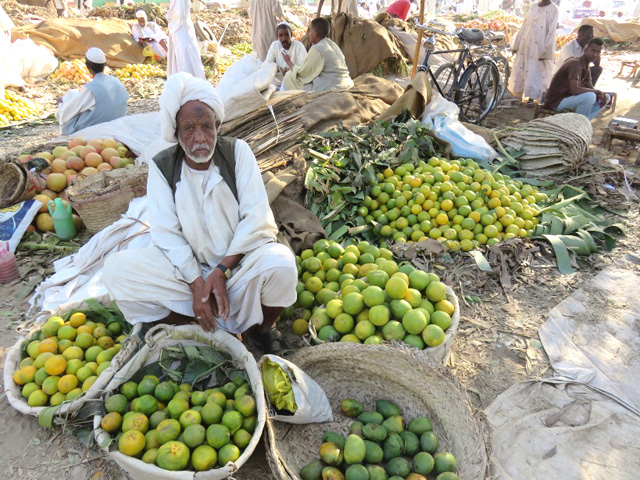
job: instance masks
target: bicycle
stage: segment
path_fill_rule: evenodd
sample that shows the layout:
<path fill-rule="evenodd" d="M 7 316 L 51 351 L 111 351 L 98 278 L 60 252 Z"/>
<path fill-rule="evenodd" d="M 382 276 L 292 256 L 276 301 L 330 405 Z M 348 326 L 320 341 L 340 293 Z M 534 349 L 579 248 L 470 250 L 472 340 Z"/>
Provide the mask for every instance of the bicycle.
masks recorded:
<path fill-rule="evenodd" d="M 418 71 L 428 73 L 432 84 L 443 97 L 452 101 L 460 107 L 460 115 L 461 119 L 470 123 L 479 124 L 490 112 L 496 102 L 499 84 L 499 74 L 497 64 L 490 56 L 484 55 L 478 59 L 474 58 L 471 45 L 481 43 L 484 39 L 484 34 L 478 29 L 458 29 L 454 32 L 435 28 L 430 25 L 446 26 L 440 22 L 431 21 L 428 26 L 415 22 L 416 27 L 432 34 L 427 45 L 427 50 Z M 455 36 L 462 42 L 462 48 L 450 50 L 435 50 L 435 34 Z M 429 63 L 430 56 L 440 54 L 459 54 L 453 62 L 442 64 L 434 73 L 431 69 Z"/>
<path fill-rule="evenodd" d="M 510 73 L 509 59 L 511 56 L 511 51 L 508 45 L 503 46 L 495 45 L 494 42 L 498 43 L 504 41 L 507 36 L 502 32 L 496 32 L 490 31 L 485 35 L 489 43 L 484 49 L 486 50 L 488 55 L 494 60 L 498 68 L 500 85 L 494 107 L 494 109 L 503 98 L 507 90 Z M 503 53 L 508 52 L 508 57 Z"/>

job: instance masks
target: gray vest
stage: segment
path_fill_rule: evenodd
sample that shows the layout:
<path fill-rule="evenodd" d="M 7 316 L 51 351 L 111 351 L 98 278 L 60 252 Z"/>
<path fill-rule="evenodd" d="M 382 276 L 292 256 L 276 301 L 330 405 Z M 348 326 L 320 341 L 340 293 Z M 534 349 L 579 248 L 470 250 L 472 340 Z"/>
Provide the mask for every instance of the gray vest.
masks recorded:
<path fill-rule="evenodd" d="M 106 122 L 125 116 L 127 111 L 127 101 L 129 96 L 123 84 L 115 77 L 102 73 L 98 73 L 91 82 L 86 85 L 86 88 L 90 90 L 95 100 L 95 108 L 91 110 L 83 112 L 75 117 L 63 127 L 62 133 L 65 135 L 71 134 L 77 131 L 90 126 Z"/>
<path fill-rule="evenodd" d="M 239 202 L 236 184 L 235 164 L 235 145 L 236 139 L 231 137 L 222 137 L 218 136 L 212 160 L 214 165 L 219 167 L 221 176 L 232 192 L 237 202 Z M 182 166 L 184 159 L 184 150 L 177 144 L 156 154 L 153 159 L 164 177 L 167 181 L 175 198 L 176 187 L 181 177 Z"/>
<path fill-rule="evenodd" d="M 342 90 L 352 88 L 354 83 L 349 74 L 344 55 L 337 44 L 328 38 L 325 38 L 312 47 L 317 49 L 323 57 L 325 63 L 322 72 L 312 81 L 310 90 L 314 92 L 333 90 Z"/>

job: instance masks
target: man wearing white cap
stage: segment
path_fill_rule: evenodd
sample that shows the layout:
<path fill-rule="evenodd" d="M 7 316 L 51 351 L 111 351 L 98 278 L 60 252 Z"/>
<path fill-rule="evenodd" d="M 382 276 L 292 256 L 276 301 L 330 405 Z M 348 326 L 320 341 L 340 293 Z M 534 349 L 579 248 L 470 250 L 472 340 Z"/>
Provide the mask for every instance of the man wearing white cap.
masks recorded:
<path fill-rule="evenodd" d="M 85 53 L 85 63 L 93 80 L 86 85 L 83 91 L 73 89 L 67 92 L 62 99 L 57 112 L 56 117 L 64 135 L 68 135 L 87 127 L 97 124 L 107 122 L 126 115 L 127 103 L 129 96 L 124 86 L 116 77 L 104 74 L 103 71 L 106 65 L 106 58 L 104 53 L 100 48 L 92 47 Z"/>
<path fill-rule="evenodd" d="M 169 8 L 166 14 L 166 18 L 168 22 L 169 38 L 169 46 L 167 60 L 167 75 L 170 76 L 179 72 L 187 72 L 194 76 L 204 79 L 205 75 L 198 48 L 194 25 L 190 15 L 190 0 L 171 0 Z"/>
<path fill-rule="evenodd" d="M 280 335 L 273 325 L 283 309 L 296 301 L 297 269 L 293 253 L 286 247 L 276 242 L 277 229 L 255 157 L 245 141 L 217 135 L 224 116 L 223 103 L 209 82 L 184 73 L 179 73 L 168 78 L 159 101 L 163 138 L 175 145 L 157 154 L 150 163 L 147 190 L 152 248 L 121 251 L 107 258 L 102 277 L 110 296 L 117 304 L 129 323 L 164 321 L 171 323 L 183 323 L 194 318 L 207 331 L 217 327 L 232 333 L 241 333 L 256 325 L 257 337 L 266 353 L 281 350 Z"/>
<path fill-rule="evenodd" d="M 138 10 L 136 13 L 137 23 L 132 25 L 132 33 L 134 40 L 144 47 L 144 46 L 148 45 L 152 47 L 157 56 L 163 59 L 167 57 L 168 46 L 167 45 L 167 36 L 157 24 L 157 23 L 148 21 L 146 12 L 142 10 Z"/>

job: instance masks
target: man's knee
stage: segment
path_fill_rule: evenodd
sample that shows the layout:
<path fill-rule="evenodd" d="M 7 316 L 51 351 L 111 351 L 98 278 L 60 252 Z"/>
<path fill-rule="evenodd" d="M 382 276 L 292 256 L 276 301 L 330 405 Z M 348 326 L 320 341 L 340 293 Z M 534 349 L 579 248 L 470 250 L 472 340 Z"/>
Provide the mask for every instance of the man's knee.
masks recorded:
<path fill-rule="evenodd" d="M 593 92 L 585 92 L 587 93 L 581 94 L 582 100 L 581 98 L 581 103 L 592 105 L 596 103 L 597 99 L 597 95 Z"/>

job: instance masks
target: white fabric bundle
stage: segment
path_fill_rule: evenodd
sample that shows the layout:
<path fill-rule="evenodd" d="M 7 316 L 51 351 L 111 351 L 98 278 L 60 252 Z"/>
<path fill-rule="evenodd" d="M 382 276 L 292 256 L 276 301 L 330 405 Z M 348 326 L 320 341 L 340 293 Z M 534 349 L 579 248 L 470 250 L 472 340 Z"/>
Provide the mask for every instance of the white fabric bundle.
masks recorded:
<path fill-rule="evenodd" d="M 216 115 L 218 121 L 224 121 L 224 106 L 222 100 L 209 82 L 185 72 L 180 72 L 169 77 L 165 85 L 165 88 L 159 100 L 161 119 L 161 126 L 164 139 L 169 142 L 175 143 L 179 142 L 176 135 L 176 116 L 181 106 L 190 101 L 195 100 L 201 101 L 210 107 Z"/>

